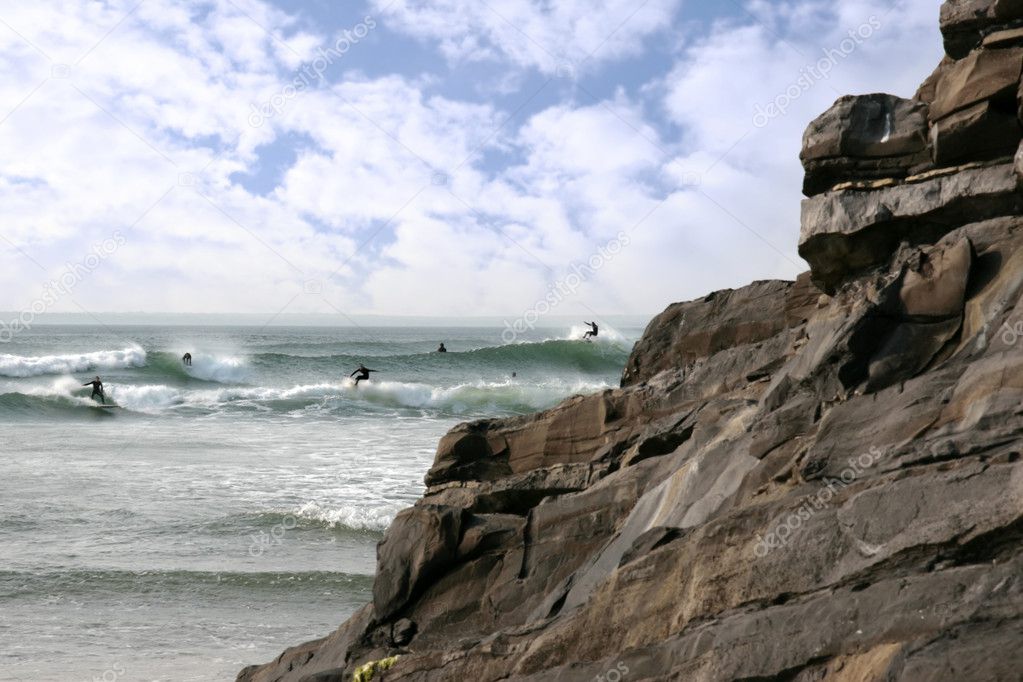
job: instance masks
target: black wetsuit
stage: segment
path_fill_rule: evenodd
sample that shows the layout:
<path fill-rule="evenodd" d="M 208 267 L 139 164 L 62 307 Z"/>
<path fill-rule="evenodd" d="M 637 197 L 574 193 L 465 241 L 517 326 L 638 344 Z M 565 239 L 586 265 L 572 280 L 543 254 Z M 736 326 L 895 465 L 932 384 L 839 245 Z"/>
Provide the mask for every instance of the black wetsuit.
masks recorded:
<path fill-rule="evenodd" d="M 94 380 L 94 381 L 83 384 L 83 386 L 92 386 L 93 390 L 90 397 L 94 399 L 98 395 L 104 405 L 105 403 L 105 395 L 102 382 L 98 380 Z"/>
<path fill-rule="evenodd" d="M 359 382 L 363 380 L 368 380 L 370 372 L 375 372 L 376 370 L 369 369 L 364 367 L 360 367 L 351 374 L 350 377 L 355 377 L 355 386 L 357 387 Z"/>
<path fill-rule="evenodd" d="M 592 337 L 597 337 L 599 333 L 599 329 L 598 325 L 594 322 L 590 322 L 585 324 L 587 324 L 591 327 L 591 331 L 586 332 L 583 338 L 588 339 Z"/>
<path fill-rule="evenodd" d="M 190 353 L 185 353 L 182 359 L 183 363 L 187 366 L 191 366 L 192 364 L 192 357 Z"/>
<path fill-rule="evenodd" d="M 445 353 L 448 351 L 447 350 L 444 344 L 442 343 L 438 349 L 437 352 L 441 353 Z"/>

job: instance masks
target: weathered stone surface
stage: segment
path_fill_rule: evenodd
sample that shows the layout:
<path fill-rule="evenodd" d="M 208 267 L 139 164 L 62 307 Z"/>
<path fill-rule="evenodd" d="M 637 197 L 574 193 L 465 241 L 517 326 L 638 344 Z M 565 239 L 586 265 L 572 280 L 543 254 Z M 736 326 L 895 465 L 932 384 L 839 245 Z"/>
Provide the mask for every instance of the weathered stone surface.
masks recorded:
<path fill-rule="evenodd" d="M 623 386 L 635 384 L 652 377 L 665 369 L 688 366 L 719 351 L 740 346 L 756 344 L 779 334 L 792 323 L 786 316 L 786 298 L 783 294 L 793 289 L 792 282 L 765 281 L 754 283 L 741 289 L 716 292 L 698 301 L 671 306 L 652 321 L 629 359 L 622 380 Z M 799 304 L 806 305 L 805 298 Z"/>
<path fill-rule="evenodd" d="M 999 108 L 990 101 L 983 101 L 935 122 L 930 128 L 932 154 L 936 165 L 945 166 L 970 161 L 1001 159 L 1015 154 L 1023 134 L 1015 109 Z"/>
<path fill-rule="evenodd" d="M 486 420 L 460 425 L 441 440 L 434 465 L 426 476 L 427 486 L 435 486 L 456 480 L 473 480 L 492 481 L 546 467 L 588 463 L 594 460 L 594 450 L 609 442 L 610 437 L 641 408 L 631 397 L 608 393 L 576 397 L 543 414 L 502 421 Z"/>
<path fill-rule="evenodd" d="M 398 612 L 421 587 L 443 570 L 456 556 L 462 529 L 463 511 L 455 507 L 416 506 L 403 512 L 395 519 L 378 548 L 377 574 L 374 586 L 374 612 L 377 619 L 383 620 Z"/>
<path fill-rule="evenodd" d="M 1023 47 L 1001 50 L 978 50 L 947 68 L 936 83 L 934 100 L 929 107 L 930 121 L 937 121 L 950 114 L 982 101 L 1002 99 L 1014 104 L 1023 68 Z"/>
<path fill-rule="evenodd" d="M 968 238 L 964 238 L 952 244 L 922 251 L 918 260 L 907 271 L 899 291 L 900 313 L 910 319 L 919 317 L 932 318 L 947 318 L 960 315 L 964 308 L 966 291 L 973 259 L 972 246 Z"/>
<path fill-rule="evenodd" d="M 934 102 L 936 94 L 937 84 L 943 78 L 946 71 L 954 65 L 955 61 L 946 55 L 932 73 L 925 79 L 914 95 L 913 99 L 928 105 L 928 106 Z"/>
<path fill-rule="evenodd" d="M 804 193 L 810 197 L 845 181 L 897 177 L 903 177 L 929 160 L 927 145 L 927 105 L 884 93 L 840 98 L 831 109 L 810 124 L 804 135 L 801 159 L 805 169 Z"/>
<path fill-rule="evenodd" d="M 804 135 L 801 157 L 804 161 L 840 157 L 853 157 L 874 158 L 904 156 L 918 153 L 926 149 L 927 107 L 922 103 L 887 94 L 840 97 L 833 106 L 809 125 Z"/>
<path fill-rule="evenodd" d="M 847 278 L 885 261 L 901 242 L 913 244 L 932 242 L 955 226 L 1000 216 L 1018 214 L 1023 208 L 1017 177 L 1010 163 L 971 169 L 918 183 L 871 191 L 838 191 L 803 200 L 800 255 L 810 263 L 814 281 L 828 293 Z"/>
<path fill-rule="evenodd" d="M 794 283 L 769 281 L 673 305 L 651 322 L 627 363 L 621 388 L 569 400 L 538 415 L 460 425 L 442 439 L 423 500 L 398 516 L 379 548 L 374 601 L 329 637 L 287 650 L 275 662 L 242 670 L 241 682 L 349 681 L 358 666 L 388 660 L 384 680 L 587 680 L 678 680 L 899 681 L 1019 680 L 1023 662 L 1023 259 L 1023 207 L 1013 164 L 971 164 L 825 194 L 805 201 L 802 250 L 813 269 Z M 942 16 L 951 40 L 965 45 L 1010 22 L 1018 4 L 981 0 L 945 3 Z M 986 145 L 981 124 L 957 125 L 962 147 Z M 982 90 L 966 77 L 960 93 L 942 93 L 950 101 L 965 102 Z M 992 105 L 987 97 L 950 114 L 966 120 Z M 824 151 L 861 133 L 854 131 L 819 138 Z"/>
<path fill-rule="evenodd" d="M 985 36 L 1011 26 L 1023 20 L 1023 2 L 1019 0 L 946 0 L 942 5 L 940 11 L 940 22 L 947 54 L 956 59 L 962 59 L 981 43 Z"/>

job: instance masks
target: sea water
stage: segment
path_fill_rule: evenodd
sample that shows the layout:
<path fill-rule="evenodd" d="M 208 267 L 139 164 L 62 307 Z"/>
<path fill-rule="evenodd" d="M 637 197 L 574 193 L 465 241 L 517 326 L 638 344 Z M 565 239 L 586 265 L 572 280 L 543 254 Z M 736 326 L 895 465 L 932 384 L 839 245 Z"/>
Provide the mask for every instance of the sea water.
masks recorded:
<path fill-rule="evenodd" d="M 397 512 L 417 501 L 440 437 L 455 424 L 471 419 L 522 414 L 548 407 L 571 395 L 614 387 L 639 329 L 606 330 L 595 343 L 581 342 L 582 329 L 541 329 L 505 344 L 500 328 L 124 327 L 70 325 L 37 327 L 0 346 L 0 680 L 231 680 L 243 665 L 271 660 L 287 647 L 328 634 L 371 597 L 376 544 Z M 100 375 L 111 409 L 101 408 L 82 384 Z M 348 376 L 360 363 L 379 371 L 357 388 Z M 184 352 L 192 353 L 192 366 L 182 363 Z M 434 352 L 441 341 L 450 352 Z"/>

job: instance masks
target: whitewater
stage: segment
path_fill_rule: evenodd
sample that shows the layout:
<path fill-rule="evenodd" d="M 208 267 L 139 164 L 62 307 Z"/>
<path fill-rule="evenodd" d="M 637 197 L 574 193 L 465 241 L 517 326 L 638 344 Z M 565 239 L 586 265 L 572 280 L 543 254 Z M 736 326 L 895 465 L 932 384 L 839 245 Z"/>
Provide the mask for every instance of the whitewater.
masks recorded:
<path fill-rule="evenodd" d="M 0 611 L 6 616 L 0 628 L 0 679 L 96 679 L 125 669 L 133 680 L 230 679 L 243 663 L 272 656 L 288 644 L 321 636 L 370 598 L 376 544 L 395 515 L 418 499 L 439 438 L 460 421 L 523 414 L 549 407 L 571 395 L 614 387 L 639 329 L 604 327 L 595 343 L 580 341 L 584 328 L 565 325 L 503 343 L 500 328 L 459 328 L 38 327 L 0 347 L 0 418 L 4 444 L 0 456 Z M 112 409 L 99 409 L 83 384 L 99 375 Z M 379 371 L 357 387 L 349 375 L 360 363 Z M 186 351 L 194 358 L 190 367 L 180 360 Z M 90 625 L 105 623 L 101 637 Z M 434 352 L 441 341 L 450 352 Z"/>

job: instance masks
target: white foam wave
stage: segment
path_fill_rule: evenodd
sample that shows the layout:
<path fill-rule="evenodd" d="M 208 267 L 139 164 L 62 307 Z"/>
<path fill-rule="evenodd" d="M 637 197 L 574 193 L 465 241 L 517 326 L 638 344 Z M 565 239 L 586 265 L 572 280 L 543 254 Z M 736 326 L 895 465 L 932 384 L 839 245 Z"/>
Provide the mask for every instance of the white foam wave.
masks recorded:
<path fill-rule="evenodd" d="M 35 356 L 24 356 L 5 354 L 0 354 L 0 376 L 22 378 L 47 375 L 141 367 L 146 364 L 146 352 L 141 348 L 136 346 L 119 350 L 109 350 L 78 354 Z"/>
<path fill-rule="evenodd" d="M 192 361 L 192 365 L 184 368 L 189 375 L 202 380 L 223 383 L 236 383 L 244 381 L 247 377 L 249 368 L 245 359 L 231 356 L 222 357 L 197 354 Z"/>
<path fill-rule="evenodd" d="M 286 389 L 265 387 L 244 387 L 198 390 L 189 390 L 163 385 L 109 385 L 106 393 L 119 405 L 132 411 L 151 412 L 180 407 L 215 409 L 234 403 L 258 404 L 276 401 L 301 399 L 316 400 L 338 394 L 343 388 L 342 384 L 325 384 L 301 385 Z"/>
<path fill-rule="evenodd" d="M 609 388 L 608 384 L 601 382 L 555 380 L 541 383 L 533 383 L 511 380 L 503 382 L 482 382 L 466 383 L 449 387 L 435 387 L 423 384 L 384 381 L 363 383 L 357 388 L 351 385 L 344 386 L 344 396 L 403 407 L 443 409 L 459 413 L 477 409 L 541 409 L 552 405 L 562 398 L 579 393 L 589 393 Z"/>
<path fill-rule="evenodd" d="M 609 326 L 599 326 L 599 335 L 591 340 L 592 342 L 627 346 L 631 343 L 626 336 L 617 330 Z M 591 330 L 588 325 L 573 325 L 566 336 L 556 340 L 583 340 L 586 333 Z"/>
<path fill-rule="evenodd" d="M 298 517 L 325 524 L 333 528 L 340 526 L 355 530 L 382 531 L 386 530 L 397 514 L 400 509 L 397 505 L 344 505 L 334 508 L 323 506 L 315 502 L 310 502 L 305 504 L 294 513 Z"/>
<path fill-rule="evenodd" d="M 88 393 L 82 394 L 86 389 L 74 378 L 65 376 L 56 379 L 47 385 L 26 385 L 12 383 L 3 387 L 0 392 L 15 392 L 27 395 L 44 398 L 52 398 L 56 397 L 68 400 L 73 403 L 79 403 L 83 405 L 93 405 L 93 401 L 87 397 Z"/>
<path fill-rule="evenodd" d="M 569 395 L 593 392 L 609 388 L 609 384 L 598 382 L 554 380 L 542 383 L 511 381 L 501 382 L 476 382 L 447 387 L 435 387 L 424 384 L 380 381 L 363 382 L 356 388 L 354 382 L 309 384 L 285 388 L 261 387 L 230 387 L 194 390 L 160 384 L 136 385 L 109 383 L 105 386 L 108 402 L 132 411 L 147 413 L 160 413 L 168 410 L 192 408 L 218 412 L 233 405 L 266 410 L 275 409 L 274 402 L 292 402 L 285 409 L 302 409 L 309 407 L 332 409 L 349 407 L 367 403 L 397 408 L 434 409 L 455 413 L 505 411 L 524 411 L 547 408 Z M 19 392 L 47 397 L 58 397 L 89 404 L 88 391 L 71 377 L 61 377 L 48 386 L 18 387 Z"/>

